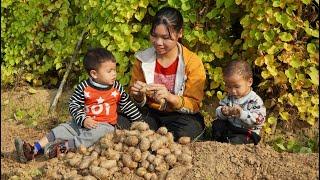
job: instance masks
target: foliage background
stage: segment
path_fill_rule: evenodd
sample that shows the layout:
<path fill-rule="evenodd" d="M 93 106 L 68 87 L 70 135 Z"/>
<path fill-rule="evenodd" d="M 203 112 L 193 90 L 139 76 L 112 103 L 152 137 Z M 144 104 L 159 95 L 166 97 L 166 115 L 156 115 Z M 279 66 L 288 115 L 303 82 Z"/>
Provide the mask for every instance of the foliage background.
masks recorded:
<path fill-rule="evenodd" d="M 69 85 L 73 85 L 87 77 L 82 68 L 82 61 L 84 53 L 90 47 L 102 46 L 113 52 L 118 62 L 118 80 L 126 86 L 130 79 L 130 69 L 134 59 L 133 54 L 138 51 L 150 46 L 149 40 L 150 20 L 157 10 L 168 5 L 179 9 L 183 15 L 185 24 L 182 43 L 200 56 L 204 63 L 207 75 L 206 100 L 220 99 L 225 95 L 221 72 L 226 62 L 235 59 L 244 59 L 251 63 L 254 71 L 254 90 L 260 94 L 264 100 L 268 111 L 268 118 L 263 130 L 267 134 L 273 134 L 277 126 L 299 122 L 304 122 L 312 127 L 318 125 L 319 113 L 319 95 L 318 91 L 319 79 L 319 22 L 318 18 L 319 8 L 319 1 L 302 0 L 155 0 L 44 0 L 4 0 L 1 4 L 1 76 L 2 86 L 12 86 L 25 81 L 33 86 L 42 86 L 50 88 L 54 88 L 58 86 L 69 62 L 77 42 L 83 30 L 88 32 L 81 47 L 77 61 L 73 65 L 72 73 L 68 79 Z M 203 109 L 203 114 L 208 116 L 210 110 Z"/>

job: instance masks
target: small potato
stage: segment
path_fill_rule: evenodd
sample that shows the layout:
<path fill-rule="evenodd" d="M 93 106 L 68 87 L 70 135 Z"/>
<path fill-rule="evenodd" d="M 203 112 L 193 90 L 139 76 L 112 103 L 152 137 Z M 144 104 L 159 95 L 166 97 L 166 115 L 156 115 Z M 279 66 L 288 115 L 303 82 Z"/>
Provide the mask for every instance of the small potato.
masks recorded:
<path fill-rule="evenodd" d="M 93 160 L 90 165 L 93 166 L 98 166 L 100 162 L 100 160 L 96 159 L 97 160 Z"/>
<path fill-rule="evenodd" d="M 94 151 L 98 153 L 99 155 L 101 152 L 101 146 L 100 145 L 96 145 L 94 148 Z"/>
<path fill-rule="evenodd" d="M 123 165 L 127 167 L 131 166 L 130 165 L 130 162 L 132 162 L 131 156 L 128 154 L 122 154 L 122 157 L 121 157 Z"/>
<path fill-rule="evenodd" d="M 120 142 L 116 144 L 114 144 L 114 150 L 119 151 L 119 152 L 122 151 L 123 147 L 123 144 Z"/>
<path fill-rule="evenodd" d="M 139 162 L 141 159 L 142 154 L 141 153 L 140 149 L 137 149 L 133 152 L 132 157 L 133 161 Z"/>
<path fill-rule="evenodd" d="M 127 152 L 130 154 L 134 154 L 132 153 L 137 149 L 134 147 L 129 147 Z"/>
<path fill-rule="evenodd" d="M 125 135 L 128 136 L 138 136 L 140 133 L 140 131 L 136 130 L 130 130 L 132 131 L 126 130 L 125 131 Z"/>
<path fill-rule="evenodd" d="M 154 134 L 154 131 L 149 129 L 149 130 L 144 131 L 140 133 L 140 136 L 141 138 L 145 137 L 146 138 Z"/>
<path fill-rule="evenodd" d="M 82 158 L 81 156 L 77 156 L 73 157 L 73 158 L 68 160 L 69 165 L 73 167 L 74 167 L 78 166 L 81 162 Z"/>
<path fill-rule="evenodd" d="M 114 132 L 109 132 L 111 133 L 106 133 L 104 136 L 104 138 L 111 140 L 112 140 L 114 136 Z"/>
<path fill-rule="evenodd" d="M 144 131 L 149 129 L 149 125 L 145 122 L 141 121 L 136 121 L 138 122 L 133 122 L 130 128 L 130 130 L 135 130 Z"/>
<path fill-rule="evenodd" d="M 139 142 L 139 138 L 138 140 L 137 136 L 129 136 L 125 139 L 125 143 L 129 146 L 136 146 Z"/>
<path fill-rule="evenodd" d="M 125 143 L 123 146 L 123 152 L 127 152 L 129 148 Z"/>
<path fill-rule="evenodd" d="M 156 139 L 158 140 L 154 140 L 151 144 L 151 150 L 154 151 L 155 151 L 163 146 L 163 141 L 160 139 Z"/>
<path fill-rule="evenodd" d="M 160 164 L 156 166 L 155 170 L 157 170 L 159 172 L 165 171 L 169 169 L 169 167 L 165 162 L 161 162 Z"/>
<path fill-rule="evenodd" d="M 117 151 L 110 149 L 109 149 L 105 151 L 104 154 L 107 158 L 112 160 L 116 160 L 120 159 L 120 153 Z"/>
<path fill-rule="evenodd" d="M 149 154 L 147 158 L 147 159 L 149 162 L 153 162 L 154 158 L 155 160 L 155 155 L 151 154 Z"/>
<path fill-rule="evenodd" d="M 128 174 L 132 171 L 127 167 L 123 167 L 121 171 L 122 171 L 123 174 Z"/>
<path fill-rule="evenodd" d="M 169 166 L 174 167 L 172 166 L 176 163 L 177 159 L 175 155 L 173 154 L 169 154 L 165 156 L 165 160 L 168 164 Z"/>
<path fill-rule="evenodd" d="M 155 170 L 155 166 L 154 165 L 150 163 L 147 169 L 148 169 L 149 172 L 154 172 Z"/>
<path fill-rule="evenodd" d="M 117 161 L 115 160 L 104 160 L 106 161 L 101 161 L 100 163 L 100 167 L 107 168 L 105 169 L 110 169 L 117 166 Z"/>
<path fill-rule="evenodd" d="M 158 180 L 158 177 L 156 173 L 151 173 L 151 178 L 149 179 L 154 180 Z"/>
<path fill-rule="evenodd" d="M 136 169 L 138 167 L 138 163 L 133 161 L 130 162 L 128 167 L 131 169 Z"/>
<path fill-rule="evenodd" d="M 172 133 L 171 132 L 167 132 L 169 133 L 165 133 L 167 134 L 165 135 L 169 143 L 170 144 L 174 143 L 174 137 Z"/>
<path fill-rule="evenodd" d="M 144 179 L 147 180 L 151 180 L 152 174 L 151 173 L 147 173 L 145 174 L 144 175 Z"/>
<path fill-rule="evenodd" d="M 87 150 L 87 148 L 82 144 L 81 144 L 78 149 L 80 150 L 78 151 L 82 154 L 86 154 Z"/>
<path fill-rule="evenodd" d="M 157 155 L 154 159 L 152 163 L 153 164 L 156 166 L 157 166 L 163 162 L 163 158 Z"/>
<path fill-rule="evenodd" d="M 140 165 L 142 166 L 140 167 L 148 168 L 149 164 L 150 164 L 149 161 L 145 160 L 143 160 Z"/>
<path fill-rule="evenodd" d="M 66 155 L 66 159 L 70 159 L 74 157 L 75 155 L 76 154 L 72 152 L 68 152 Z"/>
<path fill-rule="evenodd" d="M 94 149 L 94 146 L 91 146 L 87 148 L 87 151 L 91 153 Z"/>
<path fill-rule="evenodd" d="M 190 155 L 186 154 L 183 154 L 182 152 L 182 154 L 178 156 L 178 161 L 182 162 L 181 163 L 186 165 L 191 163 L 192 162 L 192 158 Z"/>
<path fill-rule="evenodd" d="M 145 176 L 143 175 L 147 173 L 147 172 L 146 168 L 142 167 L 140 167 L 136 170 L 136 174 L 141 177 Z"/>
<path fill-rule="evenodd" d="M 93 159 L 97 159 L 99 155 L 99 153 L 95 151 L 92 151 L 91 156 Z"/>
<path fill-rule="evenodd" d="M 94 176 L 88 175 L 83 177 L 82 176 L 82 180 L 97 180 Z"/>
<path fill-rule="evenodd" d="M 147 151 L 150 147 L 150 143 L 149 139 L 145 138 L 142 138 L 139 144 L 139 147 L 142 152 Z"/>
<path fill-rule="evenodd" d="M 84 169 L 88 168 L 90 164 L 93 160 L 94 159 L 90 156 L 87 156 L 83 157 L 83 158 L 79 165 L 79 169 Z"/>
<path fill-rule="evenodd" d="M 180 137 L 178 141 L 180 144 L 185 145 L 190 143 L 191 142 L 191 138 L 189 137 L 183 136 L 185 137 Z"/>
<path fill-rule="evenodd" d="M 156 152 L 158 156 L 159 153 L 159 155 L 166 156 L 166 155 L 171 153 L 170 150 L 171 149 L 165 148 L 160 148 L 162 149 L 158 149 Z"/>
<path fill-rule="evenodd" d="M 149 151 L 144 151 L 143 153 L 142 151 L 141 157 L 141 161 L 142 161 L 146 160 L 150 153 Z"/>
<path fill-rule="evenodd" d="M 168 131 L 169 130 L 165 127 L 161 127 L 157 130 L 157 134 L 158 133 L 162 135 L 165 135 Z"/>
<path fill-rule="evenodd" d="M 122 162 L 123 161 L 119 161 L 118 160 L 117 165 L 119 168 L 123 168 L 124 166 Z"/>

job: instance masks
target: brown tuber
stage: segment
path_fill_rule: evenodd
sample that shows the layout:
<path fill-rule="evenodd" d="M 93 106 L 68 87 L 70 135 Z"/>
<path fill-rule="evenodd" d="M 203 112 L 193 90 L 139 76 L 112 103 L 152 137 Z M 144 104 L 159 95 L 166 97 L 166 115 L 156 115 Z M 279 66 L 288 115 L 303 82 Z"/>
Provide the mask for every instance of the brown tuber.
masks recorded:
<path fill-rule="evenodd" d="M 191 138 L 189 137 L 187 137 L 183 136 L 185 137 L 180 137 L 178 141 L 180 144 L 185 145 L 190 143 L 191 142 Z"/>

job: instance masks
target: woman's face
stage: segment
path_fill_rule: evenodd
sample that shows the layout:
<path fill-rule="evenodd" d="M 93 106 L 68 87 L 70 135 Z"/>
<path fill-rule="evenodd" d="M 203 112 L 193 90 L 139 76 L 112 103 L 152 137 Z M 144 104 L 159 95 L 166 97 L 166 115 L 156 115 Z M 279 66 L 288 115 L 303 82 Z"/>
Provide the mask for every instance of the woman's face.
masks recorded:
<path fill-rule="evenodd" d="M 169 33 L 167 26 L 161 24 L 155 27 L 154 32 L 150 35 L 150 39 L 158 55 L 165 55 L 177 46 L 177 43 L 178 39 L 182 37 L 182 31 L 178 32 L 172 31 Z"/>

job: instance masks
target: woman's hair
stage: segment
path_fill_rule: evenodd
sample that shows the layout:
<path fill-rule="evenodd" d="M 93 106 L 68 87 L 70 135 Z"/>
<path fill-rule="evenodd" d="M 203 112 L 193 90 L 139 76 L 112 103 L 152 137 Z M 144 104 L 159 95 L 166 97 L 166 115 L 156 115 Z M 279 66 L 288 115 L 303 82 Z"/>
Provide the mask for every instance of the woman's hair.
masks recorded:
<path fill-rule="evenodd" d="M 101 63 L 108 61 L 114 62 L 115 63 L 116 61 L 112 53 L 107 50 L 103 48 L 92 48 L 88 50 L 84 58 L 83 64 L 85 69 L 89 75 L 91 70 L 97 70 L 99 67 Z"/>
<path fill-rule="evenodd" d="M 162 24 L 166 26 L 168 30 L 170 38 L 171 38 L 171 31 L 173 30 L 177 33 L 182 29 L 183 25 L 183 18 L 181 14 L 177 9 L 170 7 L 162 7 L 156 14 L 152 22 L 152 26 L 150 31 L 151 35 L 154 34 L 155 29 L 158 25 Z"/>
<path fill-rule="evenodd" d="M 224 77 L 228 77 L 233 75 L 237 75 L 241 76 L 245 79 L 247 80 L 253 77 L 252 70 L 248 62 L 243 60 L 233 60 L 235 61 L 230 61 L 227 65 L 223 70 L 223 75 Z"/>

